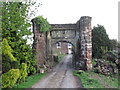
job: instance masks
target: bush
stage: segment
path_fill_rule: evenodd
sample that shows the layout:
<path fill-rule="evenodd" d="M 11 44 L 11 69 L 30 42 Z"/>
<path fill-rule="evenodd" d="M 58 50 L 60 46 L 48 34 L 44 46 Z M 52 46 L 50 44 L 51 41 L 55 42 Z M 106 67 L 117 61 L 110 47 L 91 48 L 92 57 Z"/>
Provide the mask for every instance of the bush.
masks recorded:
<path fill-rule="evenodd" d="M 2 52 L 4 56 L 5 54 L 6 58 L 10 59 L 10 61 L 17 61 L 15 57 L 14 57 L 12 53 L 13 51 L 9 44 L 8 43 L 7 39 L 3 39 L 2 46 Z"/>
<path fill-rule="evenodd" d="M 28 76 L 33 75 L 36 73 L 36 68 L 37 70 L 36 66 L 37 68 L 35 56 L 33 55 L 29 57 L 29 61 L 27 61 L 27 70 Z"/>
<path fill-rule="evenodd" d="M 47 19 L 46 19 L 41 16 L 39 16 L 35 18 L 35 22 L 39 25 L 40 25 L 40 31 L 43 32 L 48 31 L 51 27 L 48 22 Z"/>
<path fill-rule="evenodd" d="M 117 56 L 114 52 L 108 51 L 110 52 L 106 52 L 104 56 L 107 60 L 112 61 L 114 63 L 117 58 Z"/>
<path fill-rule="evenodd" d="M 16 62 L 17 62 L 17 59 L 14 57 L 12 51 L 13 53 L 13 50 L 9 44 L 7 39 L 3 39 L 2 44 L 2 49 L 1 47 L 2 51 L 2 69 L 3 67 L 2 73 L 5 73 L 12 69 L 14 66 L 17 66 L 15 65 L 11 65 L 11 63 Z"/>
<path fill-rule="evenodd" d="M 36 68 L 32 66 L 30 68 L 32 76 L 33 75 L 36 73 Z"/>
<path fill-rule="evenodd" d="M 13 87 L 16 83 L 18 79 L 20 74 L 19 69 L 12 69 L 10 70 L 6 73 L 2 74 L 2 88 L 9 88 Z"/>
<path fill-rule="evenodd" d="M 20 72 L 20 76 L 18 81 L 19 83 L 24 82 L 27 76 L 27 66 L 24 62 L 23 64 L 22 62 Z"/>

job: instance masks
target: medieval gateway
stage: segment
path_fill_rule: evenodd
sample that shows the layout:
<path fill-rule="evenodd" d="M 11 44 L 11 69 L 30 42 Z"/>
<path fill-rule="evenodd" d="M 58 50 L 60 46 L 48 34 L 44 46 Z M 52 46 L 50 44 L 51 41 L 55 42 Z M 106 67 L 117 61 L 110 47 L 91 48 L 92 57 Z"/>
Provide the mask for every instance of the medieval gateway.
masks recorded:
<path fill-rule="evenodd" d="M 73 60 L 72 62 L 75 69 L 87 70 L 91 70 L 92 68 L 91 60 L 92 58 L 92 40 L 91 42 L 92 36 L 91 19 L 91 17 L 87 16 L 82 16 L 76 23 L 72 24 L 49 24 L 53 27 L 50 30 L 44 33 L 45 32 L 40 32 L 40 26 L 35 23 L 35 19 L 32 20 L 33 25 L 34 41 L 34 49 L 36 53 L 37 65 L 41 65 L 46 63 L 44 62 L 48 62 L 52 65 L 54 61 L 54 56 L 58 53 L 55 53 L 55 46 L 58 45 L 59 47 L 60 42 L 65 42 L 71 45 L 72 45 L 71 51 L 73 55 Z M 57 48 L 59 48 L 58 46 Z"/>

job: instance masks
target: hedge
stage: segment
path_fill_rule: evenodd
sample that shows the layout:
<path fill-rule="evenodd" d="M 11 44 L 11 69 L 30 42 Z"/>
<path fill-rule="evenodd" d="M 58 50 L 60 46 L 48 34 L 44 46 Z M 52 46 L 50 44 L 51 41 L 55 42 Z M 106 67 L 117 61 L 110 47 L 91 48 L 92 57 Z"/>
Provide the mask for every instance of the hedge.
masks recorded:
<path fill-rule="evenodd" d="M 20 72 L 20 76 L 18 80 L 19 83 L 24 82 L 27 76 L 27 64 L 26 63 L 22 63 L 21 65 Z"/>

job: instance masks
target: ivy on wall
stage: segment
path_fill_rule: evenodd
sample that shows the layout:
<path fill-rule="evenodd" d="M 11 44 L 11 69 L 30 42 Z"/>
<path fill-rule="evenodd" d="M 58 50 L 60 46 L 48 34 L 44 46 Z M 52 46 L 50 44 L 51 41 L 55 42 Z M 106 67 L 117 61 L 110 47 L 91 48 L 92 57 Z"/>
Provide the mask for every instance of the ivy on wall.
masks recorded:
<path fill-rule="evenodd" d="M 35 18 L 35 20 L 36 24 L 40 25 L 40 31 L 43 32 L 48 31 L 51 27 L 48 22 L 47 19 L 46 19 L 41 16 L 39 16 Z"/>

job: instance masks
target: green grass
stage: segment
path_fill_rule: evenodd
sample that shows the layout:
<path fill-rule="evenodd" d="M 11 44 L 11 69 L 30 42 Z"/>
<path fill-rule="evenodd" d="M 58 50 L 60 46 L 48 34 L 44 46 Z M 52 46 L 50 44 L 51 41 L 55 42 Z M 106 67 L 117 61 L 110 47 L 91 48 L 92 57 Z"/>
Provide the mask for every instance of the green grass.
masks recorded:
<path fill-rule="evenodd" d="M 36 83 L 44 76 L 46 75 L 46 73 L 42 74 L 40 74 L 40 73 L 35 75 L 29 76 L 28 75 L 26 82 L 24 82 L 20 84 L 16 84 L 13 88 L 30 88 L 31 87 Z"/>
<path fill-rule="evenodd" d="M 91 75 L 95 75 L 96 77 L 96 75 L 100 77 L 101 79 L 102 80 L 108 85 L 113 88 L 117 88 L 118 86 L 118 75 L 113 74 L 112 73 L 110 78 L 110 76 L 106 76 L 102 74 L 98 73 L 95 73 L 94 70 L 94 68 L 92 72 L 90 72 Z M 116 64 L 106 60 L 105 63 L 108 63 L 109 65 L 109 63 L 114 66 Z M 93 58 L 92 63 L 94 66 L 96 63 L 96 62 Z"/>
<path fill-rule="evenodd" d="M 84 87 L 87 88 L 95 88 L 99 87 L 100 88 L 101 87 L 102 89 L 102 85 L 98 82 L 98 80 L 90 78 L 89 75 L 89 73 L 87 72 L 82 71 L 79 75 L 76 70 L 75 72 L 74 70 L 73 74 L 76 76 L 79 76 Z"/>
<path fill-rule="evenodd" d="M 75 71 L 74 70 L 73 75 L 80 77 L 82 83 L 84 88 L 104 88 L 102 86 L 97 79 L 94 79 L 89 77 L 89 73 L 87 72 L 82 71 L 79 75 L 78 72 L 79 71 Z"/>
<path fill-rule="evenodd" d="M 113 88 L 117 88 L 118 86 L 118 78 L 107 76 L 101 75 L 103 74 L 98 74 L 104 81 L 106 83 Z"/>
<path fill-rule="evenodd" d="M 82 83 L 85 88 L 104 88 L 104 85 L 103 84 L 105 83 L 110 86 L 112 88 L 118 88 L 118 79 L 113 77 L 107 76 L 93 72 L 90 72 L 86 71 L 88 72 L 81 71 L 81 73 L 77 73 L 80 71 L 75 71 L 74 70 L 73 75 L 80 77 Z M 100 77 L 100 79 L 94 77 L 96 76 Z M 93 78 L 90 77 L 91 75 L 94 76 Z M 104 83 L 102 83 L 103 81 Z"/>
<path fill-rule="evenodd" d="M 59 55 L 58 56 L 58 61 L 59 63 L 62 59 L 63 61 L 64 56 L 66 56 L 66 54 L 61 54 Z"/>

